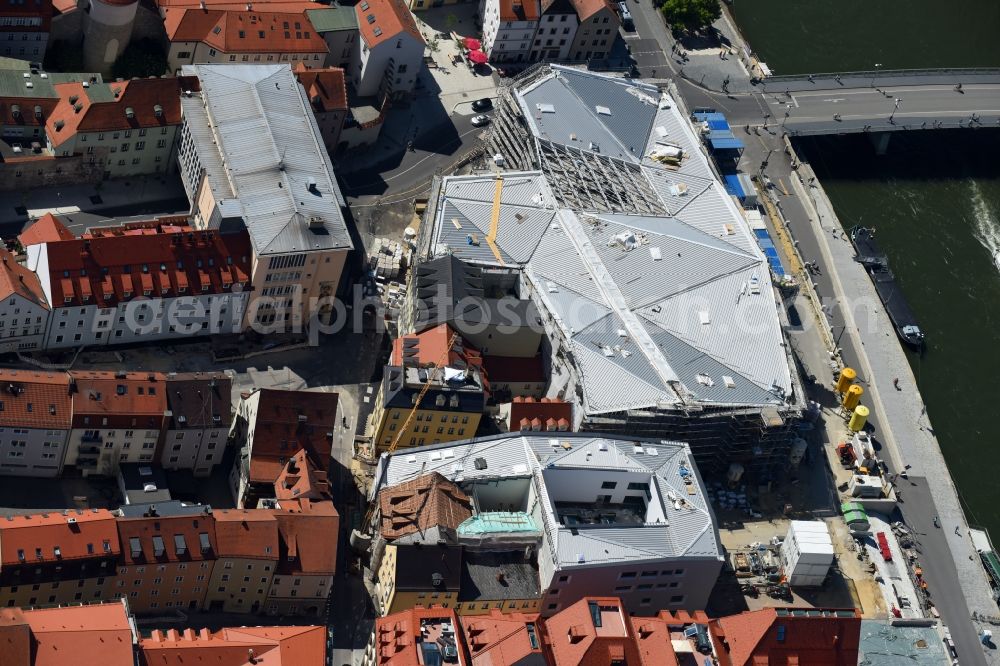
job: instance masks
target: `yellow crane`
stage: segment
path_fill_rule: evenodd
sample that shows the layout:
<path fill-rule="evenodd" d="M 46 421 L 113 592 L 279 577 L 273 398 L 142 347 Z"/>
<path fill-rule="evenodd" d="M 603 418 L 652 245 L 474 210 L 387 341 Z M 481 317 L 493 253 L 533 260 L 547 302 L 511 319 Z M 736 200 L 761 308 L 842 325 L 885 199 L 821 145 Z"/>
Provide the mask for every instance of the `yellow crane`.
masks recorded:
<path fill-rule="evenodd" d="M 457 333 L 453 333 L 448 342 L 442 357 L 437 364 L 429 374 L 427 380 L 423 385 L 417 395 L 412 408 L 387 449 L 386 453 L 392 454 L 398 447 L 403 437 L 408 431 L 424 398 L 432 386 L 438 374 L 449 362 L 452 349 L 461 336 Z M 365 530 L 373 517 L 377 505 L 376 498 L 373 498 L 365 516 L 362 526 Z"/>

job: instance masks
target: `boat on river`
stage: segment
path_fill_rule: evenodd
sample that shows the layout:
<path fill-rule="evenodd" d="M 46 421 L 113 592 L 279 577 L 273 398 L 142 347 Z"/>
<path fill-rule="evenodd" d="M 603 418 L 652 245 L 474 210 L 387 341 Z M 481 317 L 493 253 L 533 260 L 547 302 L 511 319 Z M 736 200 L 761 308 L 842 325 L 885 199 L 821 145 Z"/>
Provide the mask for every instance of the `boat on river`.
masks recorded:
<path fill-rule="evenodd" d="M 856 225 L 849 233 L 856 254 L 854 259 L 863 265 L 873 282 L 877 293 L 898 335 L 902 341 L 915 350 L 922 350 L 924 343 L 924 335 L 917 322 L 916 318 L 897 283 L 894 275 L 889 267 L 887 258 L 876 242 L 874 229 Z"/>

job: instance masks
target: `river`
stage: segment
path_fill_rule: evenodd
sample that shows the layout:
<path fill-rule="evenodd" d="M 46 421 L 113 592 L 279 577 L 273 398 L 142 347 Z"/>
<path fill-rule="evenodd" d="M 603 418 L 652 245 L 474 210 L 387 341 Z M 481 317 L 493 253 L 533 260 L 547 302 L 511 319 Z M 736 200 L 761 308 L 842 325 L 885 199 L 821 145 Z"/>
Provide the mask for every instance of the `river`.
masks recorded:
<path fill-rule="evenodd" d="M 866 136 L 824 137 L 799 142 L 833 204 L 845 229 L 858 224 L 877 225 L 879 239 L 928 340 L 925 355 L 909 355 L 928 413 L 971 523 L 984 526 L 1000 541 L 1000 331 L 1000 272 L 992 257 L 1000 248 L 1000 129 L 894 133 L 887 155 L 877 158 Z M 945 67 L 1000 67 L 1000 4 L 991 0 L 953 0 L 945 12 L 936 0 L 875 3 L 858 0 L 827 0 L 795 3 L 784 0 L 735 0 L 733 8 L 739 27 L 755 52 L 777 74 L 870 70 L 877 62 L 885 69 Z"/>

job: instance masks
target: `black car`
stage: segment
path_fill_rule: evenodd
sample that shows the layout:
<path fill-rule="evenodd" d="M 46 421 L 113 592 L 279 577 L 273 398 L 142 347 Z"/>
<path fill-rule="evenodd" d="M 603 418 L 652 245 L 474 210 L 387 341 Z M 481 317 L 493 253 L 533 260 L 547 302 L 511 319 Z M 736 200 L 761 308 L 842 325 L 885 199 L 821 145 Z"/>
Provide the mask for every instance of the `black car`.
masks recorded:
<path fill-rule="evenodd" d="M 472 109 L 475 111 L 487 111 L 493 108 L 493 104 L 491 99 L 487 98 L 483 98 L 475 101 L 472 104 Z"/>

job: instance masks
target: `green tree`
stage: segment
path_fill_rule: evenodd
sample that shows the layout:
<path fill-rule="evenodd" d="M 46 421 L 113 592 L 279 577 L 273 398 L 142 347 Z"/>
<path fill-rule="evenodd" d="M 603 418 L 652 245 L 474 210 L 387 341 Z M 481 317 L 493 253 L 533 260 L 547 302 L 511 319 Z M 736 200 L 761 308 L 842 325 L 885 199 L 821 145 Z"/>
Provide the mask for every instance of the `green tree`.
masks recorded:
<path fill-rule="evenodd" d="M 667 22 L 671 27 L 690 32 L 696 32 L 709 26 L 722 15 L 719 0 L 666 0 L 661 10 Z"/>
<path fill-rule="evenodd" d="M 112 66 L 112 75 L 116 78 L 129 79 L 135 77 L 159 76 L 165 74 L 167 70 L 167 56 L 162 46 L 158 41 L 151 39 L 140 39 L 129 44 Z"/>

